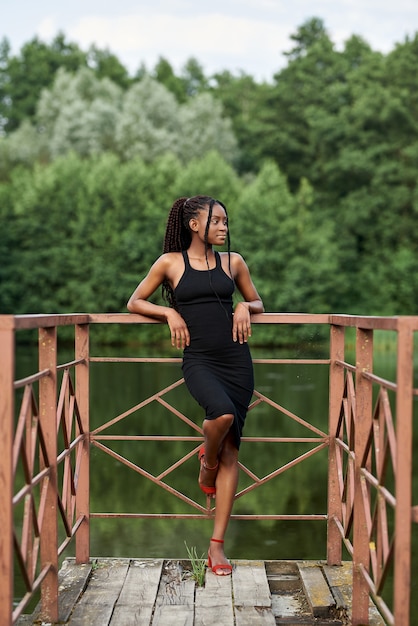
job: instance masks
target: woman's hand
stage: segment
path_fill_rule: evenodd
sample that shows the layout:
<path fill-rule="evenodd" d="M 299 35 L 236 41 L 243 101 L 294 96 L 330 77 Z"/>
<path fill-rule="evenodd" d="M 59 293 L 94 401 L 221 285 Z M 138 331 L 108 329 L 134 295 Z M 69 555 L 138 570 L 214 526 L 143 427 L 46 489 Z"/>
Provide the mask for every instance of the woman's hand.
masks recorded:
<path fill-rule="evenodd" d="M 171 343 L 173 347 L 177 347 L 177 349 L 184 348 L 190 344 L 190 336 L 188 328 L 182 316 L 178 312 L 173 309 L 167 309 L 166 319 L 170 329 L 171 335 Z"/>
<path fill-rule="evenodd" d="M 251 337 L 250 306 L 249 302 L 240 302 L 235 306 L 235 311 L 233 317 L 233 327 L 232 331 L 233 337 L 233 341 L 239 341 L 240 344 L 247 342 L 249 337 Z"/>

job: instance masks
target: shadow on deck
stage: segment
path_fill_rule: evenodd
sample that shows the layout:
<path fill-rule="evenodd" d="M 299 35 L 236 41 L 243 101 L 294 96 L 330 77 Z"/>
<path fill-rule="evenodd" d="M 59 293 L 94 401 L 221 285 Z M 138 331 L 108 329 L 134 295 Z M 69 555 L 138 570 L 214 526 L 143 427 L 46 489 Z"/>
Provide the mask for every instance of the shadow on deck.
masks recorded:
<path fill-rule="evenodd" d="M 59 573 L 59 623 L 75 626 L 169 626 L 238 626 L 313 625 L 318 626 L 351 624 L 352 563 L 344 563 L 340 566 L 327 566 L 325 562 L 303 561 L 232 561 L 234 567 L 232 576 L 216 576 L 207 568 L 204 587 L 198 587 L 194 580 L 190 560 L 96 558 L 91 563 L 77 565 L 74 559 L 66 559 Z M 31 616 L 23 616 L 17 621 L 18 626 L 41 623 L 39 606 Z M 369 610 L 369 626 L 381 626 L 385 623 L 372 603 Z"/>

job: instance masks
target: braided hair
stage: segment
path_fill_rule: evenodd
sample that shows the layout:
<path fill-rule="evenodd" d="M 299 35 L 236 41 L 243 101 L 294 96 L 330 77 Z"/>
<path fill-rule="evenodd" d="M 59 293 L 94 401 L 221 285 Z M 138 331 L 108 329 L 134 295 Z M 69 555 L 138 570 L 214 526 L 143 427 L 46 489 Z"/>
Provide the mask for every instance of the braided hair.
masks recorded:
<path fill-rule="evenodd" d="M 198 195 L 190 198 L 184 197 L 180 197 L 173 203 L 168 217 L 163 248 L 163 253 L 174 252 L 181 252 L 188 249 L 191 243 L 192 239 L 191 231 L 189 223 L 192 218 L 197 218 L 200 211 L 208 209 L 208 217 L 204 234 L 206 262 L 209 271 L 209 263 L 207 254 L 208 248 L 208 234 L 214 204 L 218 204 L 223 207 L 227 216 L 227 211 L 225 205 L 221 202 L 209 196 Z M 169 305 L 175 309 L 177 308 L 174 292 L 169 282 L 165 280 L 162 285 L 162 290 L 163 296 Z M 230 238 L 228 229 L 227 236 L 227 244 L 229 263 L 230 265 Z"/>

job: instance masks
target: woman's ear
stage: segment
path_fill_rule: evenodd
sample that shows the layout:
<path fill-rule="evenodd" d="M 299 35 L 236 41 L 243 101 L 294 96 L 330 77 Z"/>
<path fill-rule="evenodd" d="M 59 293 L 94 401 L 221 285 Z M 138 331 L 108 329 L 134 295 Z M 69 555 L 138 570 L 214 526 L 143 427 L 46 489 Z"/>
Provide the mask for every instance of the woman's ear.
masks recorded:
<path fill-rule="evenodd" d="M 191 218 L 189 221 L 189 226 L 192 231 L 197 232 L 199 227 L 198 220 L 195 218 Z"/>

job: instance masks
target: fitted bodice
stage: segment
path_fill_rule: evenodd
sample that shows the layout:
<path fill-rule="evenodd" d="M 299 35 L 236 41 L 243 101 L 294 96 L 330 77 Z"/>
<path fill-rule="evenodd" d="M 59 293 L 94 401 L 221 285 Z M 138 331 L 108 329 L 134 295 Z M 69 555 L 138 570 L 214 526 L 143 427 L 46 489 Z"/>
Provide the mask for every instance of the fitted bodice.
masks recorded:
<path fill-rule="evenodd" d="M 197 270 L 191 267 L 187 252 L 183 251 L 185 270 L 174 292 L 179 312 L 187 324 L 191 338 L 190 346 L 185 350 L 198 351 L 213 351 L 232 342 L 232 314 L 233 310 L 232 297 L 235 288 L 234 281 L 223 270 L 219 253 L 215 252 L 216 265 L 213 269 Z"/>

